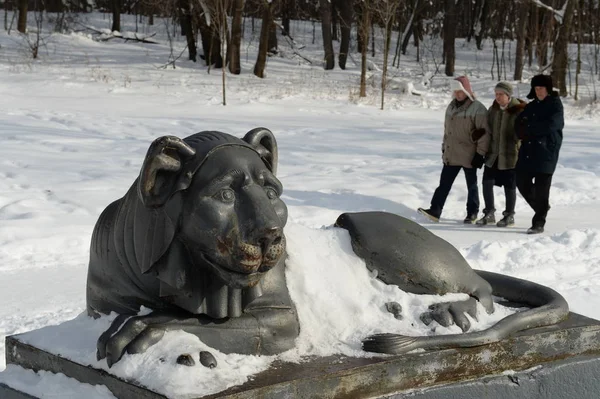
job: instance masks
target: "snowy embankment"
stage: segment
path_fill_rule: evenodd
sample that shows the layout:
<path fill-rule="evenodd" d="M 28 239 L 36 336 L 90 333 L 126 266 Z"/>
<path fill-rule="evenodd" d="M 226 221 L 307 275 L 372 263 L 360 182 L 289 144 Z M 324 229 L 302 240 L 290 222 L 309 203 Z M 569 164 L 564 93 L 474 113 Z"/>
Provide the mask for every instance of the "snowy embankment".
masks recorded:
<path fill-rule="evenodd" d="M 342 211 L 385 210 L 419 222 L 459 248 L 473 267 L 528 279 L 553 287 L 566 297 L 573 311 L 600 319 L 600 139 L 597 134 L 599 118 L 567 100 L 565 138 L 551 193 L 551 208 L 544 236 L 525 236 L 533 213 L 519 196 L 515 227 L 510 229 L 468 227 L 460 223 L 465 213 L 466 187 L 459 176 L 450 195 L 440 224 L 430 224 L 415 213 L 416 207 L 427 206 L 438 181 L 441 164 L 439 152 L 444 108 L 449 98 L 447 79 L 437 76 L 421 97 L 407 96 L 391 89 L 384 112 L 377 109 L 377 88 L 369 87 L 369 99 L 357 100 L 358 64 L 348 70 L 327 72 L 292 57 L 269 58 L 267 80 L 251 76 L 255 49 L 251 45 L 242 76 L 228 76 L 228 107 L 220 106 L 220 70 L 209 73 L 199 65 L 180 61 L 176 70 L 154 68 L 165 63 L 168 46 L 113 42 L 99 43 L 82 34 L 53 35 L 39 61 L 29 61 L 17 38 L 0 31 L 0 279 L 0 370 L 4 368 L 4 336 L 58 324 L 73 318 L 85 310 L 85 282 L 90 235 L 96 219 L 106 205 L 123 195 L 138 173 L 148 145 L 155 137 L 171 134 L 183 137 L 201 130 L 220 130 L 240 136 L 257 125 L 271 128 L 279 143 L 280 163 L 278 176 L 284 185 L 284 199 L 289 208 L 290 274 L 302 275 L 303 271 L 294 270 L 298 255 L 315 267 L 336 262 L 329 257 L 337 254 L 337 267 L 349 263 L 347 242 L 325 227 L 331 226 Z M 355 354 L 361 335 L 388 327 L 402 331 L 402 323 L 382 311 L 382 301 L 397 294 L 368 280 L 358 294 L 330 298 L 349 313 L 337 315 L 335 306 L 320 306 L 320 310 L 331 319 L 318 319 L 300 308 L 300 317 L 307 321 L 297 350 L 317 354 L 338 353 Z M 458 51 L 457 72 L 469 71 L 480 99 L 489 106 L 494 82 L 488 76 L 490 56 L 465 46 Z M 406 55 L 395 79 L 418 80 L 419 67 Z M 398 295 L 397 300 L 415 316 L 425 301 Z M 305 54 L 318 61 L 321 49 L 306 39 Z M 249 357 L 249 374 L 271 362 L 267 357 L 255 364 Z M 295 287 L 307 296 L 293 299 L 310 304 L 309 285 Z M 336 282 L 354 288 L 355 274 L 351 274 Z M 503 210 L 502 191 L 497 191 L 497 209 Z M 240 373 L 230 384 L 242 383 L 248 374 Z M 361 312 L 363 325 L 348 315 Z M 518 84 L 518 93 L 526 93 L 527 83 Z M 89 24 L 107 24 L 101 16 Z M 3 378 L 15 371 L 10 366 Z M 185 44 L 177 41 L 179 52 Z"/>

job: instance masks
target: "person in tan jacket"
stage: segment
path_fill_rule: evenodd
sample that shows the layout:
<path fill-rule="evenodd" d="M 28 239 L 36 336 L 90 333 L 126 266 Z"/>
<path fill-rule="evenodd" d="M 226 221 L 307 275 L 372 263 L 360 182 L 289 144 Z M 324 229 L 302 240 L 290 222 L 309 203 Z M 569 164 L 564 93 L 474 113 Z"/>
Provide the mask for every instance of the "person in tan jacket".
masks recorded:
<path fill-rule="evenodd" d="M 484 215 L 476 224 L 481 225 L 496 224 L 493 185 L 504 187 L 506 206 L 503 217 L 496 225 L 500 227 L 514 226 L 514 219 L 516 199 L 516 172 L 515 168 L 517 161 L 520 142 L 516 134 L 514 125 L 518 115 L 524 110 L 526 102 L 513 97 L 513 86 L 507 82 L 499 82 L 495 87 L 495 100 L 488 111 L 488 120 L 492 135 L 489 149 L 487 153 L 482 183 L 485 206 Z"/>
<path fill-rule="evenodd" d="M 419 208 L 419 212 L 435 222 L 439 221 L 446 199 L 459 172 L 463 170 L 465 175 L 468 192 L 467 205 L 467 214 L 463 223 L 475 223 L 479 210 L 479 197 L 477 179 L 477 170 L 483 166 L 486 154 L 488 150 L 491 137 L 487 119 L 487 109 L 482 103 L 476 100 L 467 76 L 461 76 L 450 82 L 454 97 L 448 106 L 445 114 L 444 133 L 442 145 L 442 152 L 443 166 L 440 178 L 440 183 L 433 195 L 429 209 Z"/>

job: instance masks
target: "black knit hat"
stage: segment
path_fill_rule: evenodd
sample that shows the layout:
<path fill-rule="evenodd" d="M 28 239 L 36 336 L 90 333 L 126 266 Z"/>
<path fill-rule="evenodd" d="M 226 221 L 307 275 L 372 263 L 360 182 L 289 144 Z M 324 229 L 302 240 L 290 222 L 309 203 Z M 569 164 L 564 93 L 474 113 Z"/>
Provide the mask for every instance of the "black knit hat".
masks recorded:
<path fill-rule="evenodd" d="M 549 95 L 551 95 L 553 91 L 553 83 L 551 75 L 545 75 L 541 74 L 533 77 L 531 81 L 531 89 L 527 97 L 528 99 L 532 99 L 536 98 L 535 87 L 545 87 L 547 90 Z"/>

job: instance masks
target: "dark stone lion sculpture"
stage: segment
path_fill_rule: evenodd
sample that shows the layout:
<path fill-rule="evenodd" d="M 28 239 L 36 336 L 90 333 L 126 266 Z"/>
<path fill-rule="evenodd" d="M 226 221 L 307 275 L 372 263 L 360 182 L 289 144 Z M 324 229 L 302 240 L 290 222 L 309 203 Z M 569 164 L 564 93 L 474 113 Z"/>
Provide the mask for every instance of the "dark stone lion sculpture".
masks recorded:
<path fill-rule="evenodd" d="M 247 354 L 275 354 L 292 347 L 299 331 L 295 308 L 289 296 L 284 276 L 285 240 L 283 231 L 287 218 L 287 208 L 281 199 L 282 185 L 275 176 L 277 164 L 277 147 L 271 131 L 259 128 L 249 132 L 243 140 L 218 132 L 202 132 L 183 139 L 169 136 L 156 139 L 149 148 L 139 176 L 124 197 L 110 204 L 101 215 L 93 232 L 87 286 L 87 306 L 89 314 L 117 312 L 121 315 L 98 342 L 98 358 L 106 357 L 109 365 L 118 360 L 124 352 L 141 352 L 159 340 L 167 329 L 180 329 L 199 336 L 207 344 L 227 352 Z M 141 306 L 153 309 L 152 313 L 145 316 L 127 317 L 138 313 Z"/>
<path fill-rule="evenodd" d="M 287 220 L 287 208 L 281 199 L 282 185 L 276 177 L 278 154 L 276 140 L 269 130 L 257 127 L 242 139 L 220 132 L 204 131 L 182 139 L 172 136 L 161 137 L 151 144 L 138 177 L 124 197 L 110 204 L 101 214 L 93 232 L 87 286 L 87 310 L 94 317 L 115 311 L 119 315 L 98 340 L 98 359 L 106 358 L 109 367 L 126 353 L 140 353 L 159 341 L 167 330 L 183 330 L 197 336 L 208 345 L 226 353 L 257 354 L 276 354 L 292 348 L 300 328 L 294 304 L 290 298 L 284 276 L 286 243 L 283 229 Z M 518 330 L 558 322 L 568 315 L 568 306 L 560 295 L 546 287 L 496 274 L 474 271 L 454 247 L 417 224 L 399 216 L 383 212 L 343 213 L 335 224 L 350 231 L 353 249 L 385 283 L 397 285 L 407 292 L 422 294 L 466 293 L 472 299 L 434 305 L 421 319 L 427 324 L 434 320 L 443 325 L 457 324 L 466 332 L 471 327 L 466 314 L 476 317 L 476 305 L 479 301 L 488 312 L 493 312 L 492 294 L 530 306 L 530 310 L 511 315 L 486 331 L 437 337 L 405 337 L 392 334 L 381 334 L 369 337 L 362 343 L 366 351 L 400 353 L 419 348 L 439 348 L 480 345 L 498 340 Z M 140 314 L 141 307 L 151 309 L 150 313 Z"/>

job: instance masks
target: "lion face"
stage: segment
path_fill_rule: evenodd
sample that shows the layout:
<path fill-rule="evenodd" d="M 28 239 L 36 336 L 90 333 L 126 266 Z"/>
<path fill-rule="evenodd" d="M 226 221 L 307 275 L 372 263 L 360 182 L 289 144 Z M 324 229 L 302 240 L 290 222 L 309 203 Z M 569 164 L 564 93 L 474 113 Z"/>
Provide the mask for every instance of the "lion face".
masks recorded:
<path fill-rule="evenodd" d="M 218 149 L 208 157 L 196 174 L 190 186 L 184 194 L 185 198 L 180 221 L 181 225 L 180 238 L 192 256 L 195 267 L 208 268 L 228 285 L 237 288 L 249 287 L 258 283 L 263 275 L 277 264 L 285 253 L 285 240 L 283 229 L 287 220 L 287 209 L 280 197 L 282 193 L 282 185 L 255 152 L 248 148 L 237 146 L 227 146 Z"/>

